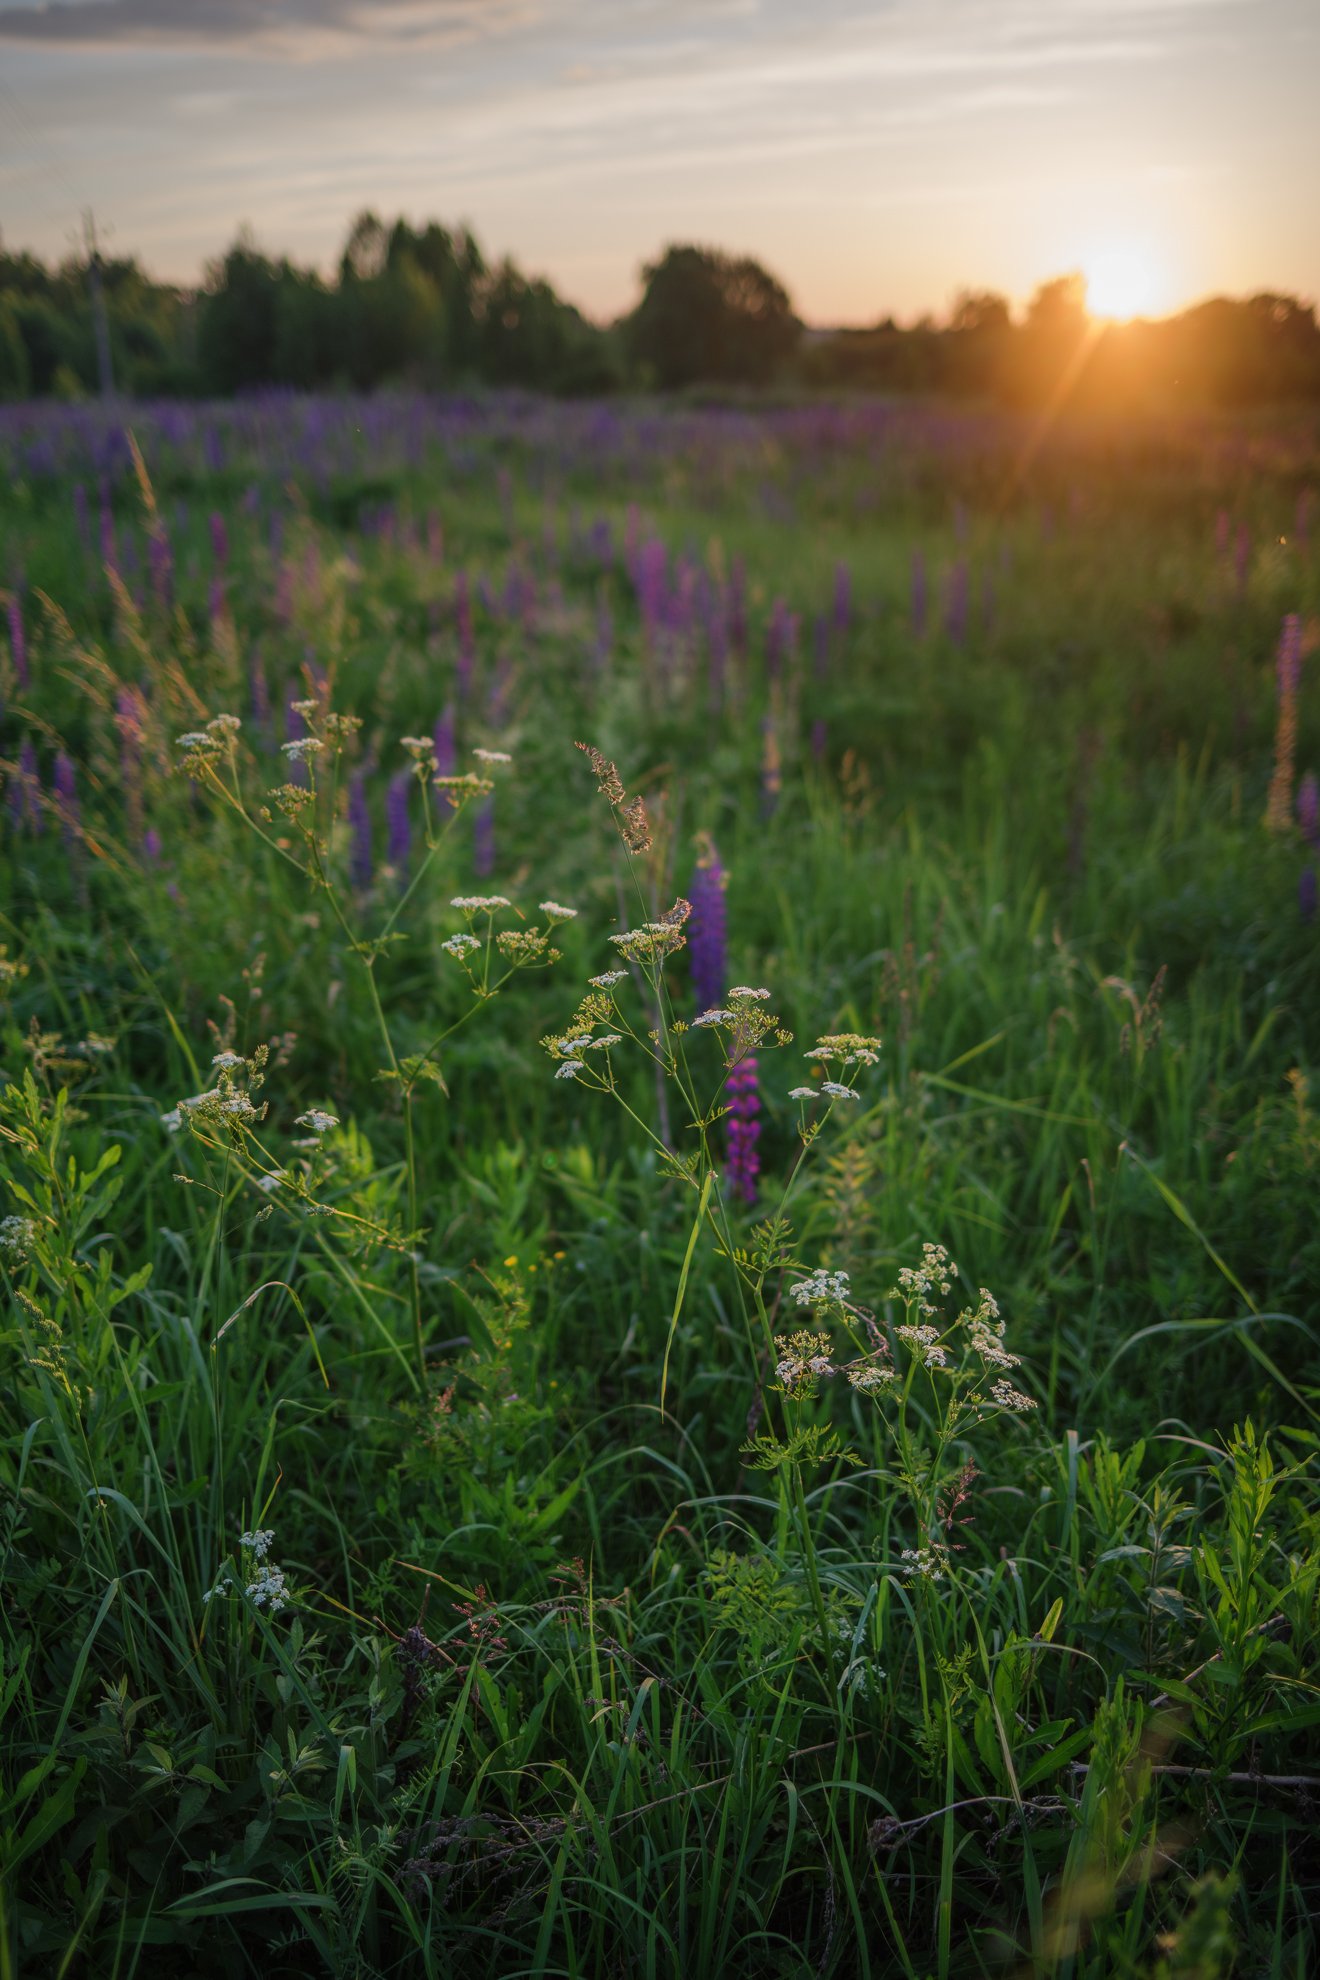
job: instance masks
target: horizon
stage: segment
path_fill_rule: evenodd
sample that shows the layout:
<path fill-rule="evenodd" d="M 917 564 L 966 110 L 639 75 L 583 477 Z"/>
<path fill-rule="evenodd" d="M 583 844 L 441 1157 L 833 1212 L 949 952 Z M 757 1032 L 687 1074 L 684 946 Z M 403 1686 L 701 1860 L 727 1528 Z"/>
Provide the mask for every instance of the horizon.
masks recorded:
<path fill-rule="evenodd" d="M 1320 237 L 1307 208 L 1320 157 L 1306 90 L 1320 52 L 1320 18 L 1304 0 L 1005 0 L 946 0 L 937 16 L 904 0 L 878 13 L 851 14 L 842 0 L 804 27 L 784 0 L 615 0 L 196 0 L 166 16 L 160 0 L 0 0 L 0 196 L 5 244 L 63 260 L 84 208 L 94 209 L 108 255 L 131 255 L 157 280 L 192 290 L 246 222 L 263 250 L 329 274 L 357 211 L 469 226 L 492 258 L 508 255 L 598 322 L 613 321 L 636 302 L 641 267 L 679 240 L 750 254 L 783 280 L 801 320 L 815 330 L 945 317 L 959 289 L 994 290 L 1020 310 L 1040 282 L 1080 269 L 1105 315 L 1167 317 L 1217 295 L 1320 293 Z"/>

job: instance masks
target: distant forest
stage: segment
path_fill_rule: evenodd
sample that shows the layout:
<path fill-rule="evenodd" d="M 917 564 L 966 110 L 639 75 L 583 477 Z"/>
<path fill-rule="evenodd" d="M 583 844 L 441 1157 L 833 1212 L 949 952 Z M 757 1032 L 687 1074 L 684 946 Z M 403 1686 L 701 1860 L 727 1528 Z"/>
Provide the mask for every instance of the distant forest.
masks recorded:
<path fill-rule="evenodd" d="M 1283 294 L 1211 300 L 1163 321 L 1104 326 L 1087 317 L 1083 280 L 1071 274 L 1042 285 L 1020 318 L 994 293 L 965 293 L 946 320 L 823 332 L 804 329 L 782 284 L 756 261 L 704 247 L 675 245 L 642 271 L 642 296 L 631 314 L 603 328 L 507 259 L 491 264 L 467 229 L 384 223 L 368 212 L 353 222 L 334 279 L 267 254 L 245 233 L 210 267 L 196 292 L 154 282 L 134 259 L 72 258 L 52 269 L 29 253 L 0 250 L 0 399 L 91 396 L 105 385 L 133 397 L 228 395 L 264 389 L 517 386 L 564 395 L 595 395 L 624 390 L 758 390 L 777 388 L 956 396 L 1014 405 L 1044 404 L 1066 392 L 1070 403 L 1103 407 L 1231 407 L 1320 399 L 1320 330 L 1313 305 Z"/>

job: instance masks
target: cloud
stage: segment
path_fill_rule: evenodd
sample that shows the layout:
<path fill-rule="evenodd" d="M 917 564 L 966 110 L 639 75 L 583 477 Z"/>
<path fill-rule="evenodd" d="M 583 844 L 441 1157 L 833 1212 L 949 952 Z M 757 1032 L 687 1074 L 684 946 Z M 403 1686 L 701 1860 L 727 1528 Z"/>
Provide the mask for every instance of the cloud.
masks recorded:
<path fill-rule="evenodd" d="M 38 0 L 38 5 L 0 2 L 0 40 L 73 49 L 131 46 L 158 49 L 220 48 L 237 52 L 250 49 L 301 60 L 360 50 L 365 42 L 376 47 L 450 42 L 488 37 L 533 20 L 540 11 L 536 0 Z"/>

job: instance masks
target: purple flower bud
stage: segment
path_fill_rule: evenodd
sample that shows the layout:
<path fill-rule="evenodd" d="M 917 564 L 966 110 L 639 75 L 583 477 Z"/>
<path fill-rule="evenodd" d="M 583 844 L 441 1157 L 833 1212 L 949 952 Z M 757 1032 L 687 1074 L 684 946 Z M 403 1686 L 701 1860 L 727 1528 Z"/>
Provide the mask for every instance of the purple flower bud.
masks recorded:
<path fill-rule="evenodd" d="M 63 844 L 68 848 L 78 839 L 78 827 L 80 815 L 75 766 L 62 748 L 55 758 L 52 781 L 61 819 Z"/>
<path fill-rule="evenodd" d="M 1296 798 L 1296 813 L 1298 824 L 1305 840 L 1314 847 L 1320 847 L 1320 786 L 1315 772 L 1308 772 L 1301 781 Z"/>
<path fill-rule="evenodd" d="M 350 875 L 353 887 L 363 893 L 370 887 L 373 874 L 372 839 L 372 826 L 363 773 L 357 771 L 351 779 L 348 796 L 347 814 L 350 831 Z"/>
<path fill-rule="evenodd" d="M 730 1070 L 724 1085 L 731 1105 L 727 1118 L 727 1174 L 731 1189 L 747 1206 L 755 1202 L 760 1164 L 756 1146 L 760 1136 L 760 1105 L 756 1057 L 749 1054 Z"/>
<path fill-rule="evenodd" d="M 705 838 L 689 891 L 692 908 L 688 931 L 691 974 L 699 1008 L 704 1010 L 718 1005 L 723 997 L 727 980 L 727 956 L 725 895 L 726 877 L 713 843 Z"/>
<path fill-rule="evenodd" d="M 20 749 L 18 765 L 9 782 L 8 805 L 12 826 L 16 832 L 25 829 L 34 836 L 39 835 L 42 829 L 42 818 L 38 795 L 41 788 L 38 762 L 35 747 L 30 736 L 25 736 Z"/>
<path fill-rule="evenodd" d="M 496 861 L 496 851 L 493 792 L 482 799 L 476 810 L 474 818 L 474 872 L 478 878 L 488 877 L 494 869 Z"/>
<path fill-rule="evenodd" d="M 435 726 L 433 740 L 439 776 L 448 776 L 454 774 L 457 762 L 456 722 L 453 701 L 446 704 Z"/>
<path fill-rule="evenodd" d="M 395 774 L 388 785 L 386 795 L 387 857 L 391 866 L 401 869 L 407 864 L 410 855 L 412 835 L 409 814 L 409 798 L 416 781 L 413 771 L 405 769 Z"/>

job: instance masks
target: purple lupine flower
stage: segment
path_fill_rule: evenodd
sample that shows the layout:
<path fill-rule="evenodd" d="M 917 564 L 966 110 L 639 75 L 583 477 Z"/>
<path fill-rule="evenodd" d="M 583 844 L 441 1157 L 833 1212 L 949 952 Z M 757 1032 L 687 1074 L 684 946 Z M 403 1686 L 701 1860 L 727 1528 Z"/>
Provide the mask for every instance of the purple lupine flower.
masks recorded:
<path fill-rule="evenodd" d="M 967 563 L 960 558 L 953 566 L 946 579 L 945 598 L 944 627 L 946 635 L 953 644 L 960 646 L 964 643 L 967 629 L 969 585 Z"/>
<path fill-rule="evenodd" d="M 372 826 L 364 774 L 358 770 L 350 781 L 347 804 L 347 815 L 350 832 L 350 849 L 349 864 L 351 881 L 356 891 L 365 892 L 370 886 L 373 874 L 372 839 Z"/>
<path fill-rule="evenodd" d="M 229 545 L 227 531 L 223 515 L 217 511 L 212 511 L 209 517 L 209 529 L 213 559 L 216 565 L 223 570 L 228 563 Z"/>
<path fill-rule="evenodd" d="M 757 1062 L 755 1055 L 749 1054 L 731 1068 L 724 1083 L 730 1104 L 727 1120 L 727 1175 L 731 1189 L 745 1204 L 751 1205 L 757 1197 L 757 1180 L 760 1166 L 757 1144 L 761 1133 Z"/>
<path fill-rule="evenodd" d="M 77 840 L 80 814 L 75 766 L 65 751 L 61 748 L 56 756 L 53 768 L 52 782 L 61 821 L 63 843 L 68 848 Z"/>
<path fill-rule="evenodd" d="M 15 831 L 26 829 L 33 835 L 39 835 L 42 829 L 41 811 L 38 796 L 41 787 L 38 761 L 34 744 L 30 736 L 25 736 L 20 749 L 18 765 L 9 783 L 8 804 L 12 826 Z"/>
<path fill-rule="evenodd" d="M 409 813 L 410 793 L 416 782 L 412 769 L 404 769 L 395 774 L 390 781 L 386 792 L 387 857 L 391 866 L 401 870 L 406 865 L 410 855 L 412 835 Z"/>
<path fill-rule="evenodd" d="M 21 689 L 27 689 L 30 683 L 26 639 L 21 599 L 17 590 L 10 592 L 8 606 L 8 619 L 11 655 L 16 676 Z"/>
<path fill-rule="evenodd" d="M 1298 887 L 1298 901 L 1301 918 L 1308 925 L 1315 919 L 1317 910 L 1317 876 L 1315 867 L 1308 864 L 1300 873 Z"/>
<path fill-rule="evenodd" d="M 833 623 L 835 631 L 843 638 L 848 633 L 851 621 L 852 584 L 850 568 L 846 561 L 841 560 L 836 564 L 833 606 Z"/>
<path fill-rule="evenodd" d="M 1320 786 L 1315 772 L 1308 772 L 1300 782 L 1296 799 L 1296 814 L 1299 827 L 1306 842 L 1313 847 L 1320 848 Z"/>
<path fill-rule="evenodd" d="M 688 928 L 688 941 L 692 979 L 699 1008 L 709 1009 L 721 1004 L 727 981 L 727 941 L 725 895 L 726 877 L 713 843 L 707 835 L 702 835 L 698 861 L 689 889 L 692 911 Z"/>
<path fill-rule="evenodd" d="M 453 701 L 448 701 L 435 725 L 433 740 L 437 764 L 437 773 L 442 776 L 454 775 L 457 763 L 456 721 Z"/>
<path fill-rule="evenodd" d="M 914 637 L 920 639 L 925 635 L 927 616 L 927 584 L 924 558 L 921 551 L 913 551 L 911 563 L 910 595 L 911 599 L 910 608 L 911 626 Z"/>
<path fill-rule="evenodd" d="M 162 843 L 158 831 L 153 827 L 149 827 L 143 837 L 142 846 L 144 857 L 153 865 L 159 862 L 162 852 Z"/>
<path fill-rule="evenodd" d="M 474 815 L 474 872 L 478 878 L 488 877 L 494 869 L 496 857 L 494 810 L 494 797 L 492 792 L 480 801 Z"/>

